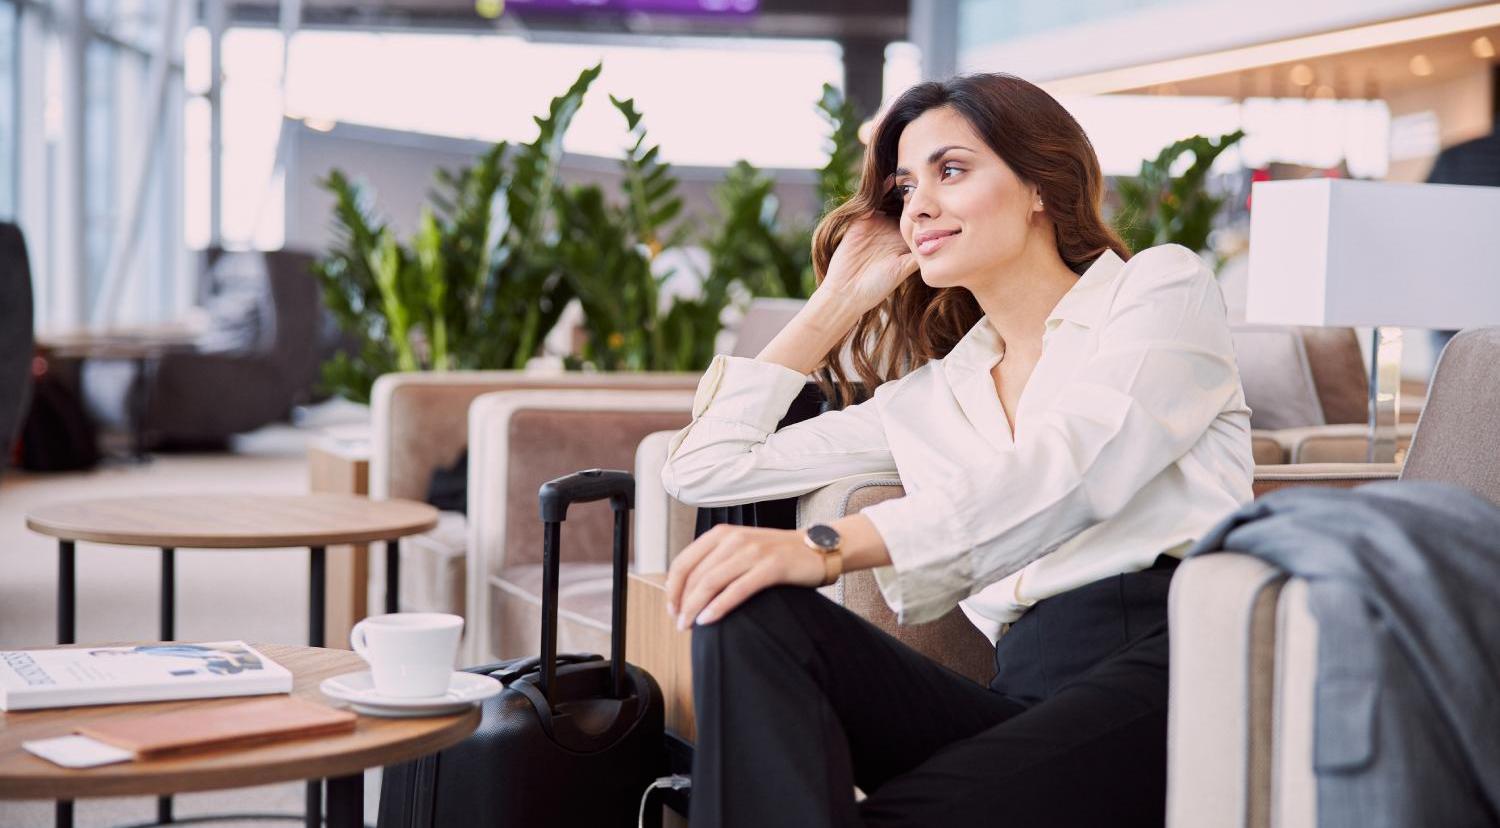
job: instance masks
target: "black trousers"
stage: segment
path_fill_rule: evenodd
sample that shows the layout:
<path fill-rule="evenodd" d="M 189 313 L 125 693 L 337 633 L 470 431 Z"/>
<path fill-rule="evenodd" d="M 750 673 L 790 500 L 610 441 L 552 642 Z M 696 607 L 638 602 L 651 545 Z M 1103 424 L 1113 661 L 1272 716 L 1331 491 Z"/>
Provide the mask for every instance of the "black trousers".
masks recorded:
<path fill-rule="evenodd" d="M 1168 679 L 1167 592 L 1176 559 L 1163 557 L 1150 569 L 1105 579 L 1040 602 L 1018 620 L 996 646 L 997 676 L 986 688 L 933 662 L 810 589 L 780 587 L 764 591 L 715 624 L 696 628 L 693 635 L 694 686 L 698 732 L 691 811 L 692 826 L 1159 826 L 1164 824 Z M 857 804 L 852 791 L 856 785 L 868 796 Z"/>

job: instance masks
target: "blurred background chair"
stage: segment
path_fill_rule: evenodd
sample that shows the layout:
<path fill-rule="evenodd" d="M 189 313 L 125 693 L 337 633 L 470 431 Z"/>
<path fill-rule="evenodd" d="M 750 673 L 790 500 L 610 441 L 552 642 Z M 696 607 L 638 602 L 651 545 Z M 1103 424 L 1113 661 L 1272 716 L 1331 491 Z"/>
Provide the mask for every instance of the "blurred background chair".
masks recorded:
<path fill-rule="evenodd" d="M 202 308 L 207 318 L 205 328 L 189 348 L 170 349 L 151 360 L 85 360 L 81 373 L 82 392 L 92 415 L 103 424 L 119 427 L 132 426 L 132 415 L 142 418 L 136 426 L 150 446 L 202 447 L 223 445 L 230 436 L 288 418 L 294 406 L 312 400 L 322 364 L 337 348 L 337 337 L 326 324 L 319 288 L 311 268 L 316 257 L 305 252 L 283 251 L 218 252 L 207 271 Z"/>
<path fill-rule="evenodd" d="M 1353 328 L 1236 324 L 1232 330 L 1238 365 L 1251 417 L 1253 448 L 1256 464 L 1348 462 L 1365 462 L 1368 452 L 1368 373 L 1356 333 Z M 1408 446 L 1416 414 L 1420 412 L 1424 399 L 1419 393 L 1403 399 L 1404 421 L 1398 428 L 1400 450 Z"/>
<path fill-rule="evenodd" d="M 35 353 L 32 282 L 25 240 L 19 228 L 12 223 L 0 223 L 0 474 L 10 462 L 12 448 L 29 406 L 32 362 Z"/>
<path fill-rule="evenodd" d="M 1173 584 L 1170 608 L 1172 630 L 1172 714 L 1169 738 L 1169 825 L 1283 826 L 1287 828 L 1311 828 L 1317 824 L 1316 776 L 1312 762 L 1318 624 L 1307 603 L 1306 584 L 1253 557 L 1226 552 L 1186 560 Z M 1492 461 L 1500 452 L 1500 431 L 1495 430 L 1495 412 L 1500 409 L 1500 327 L 1463 331 L 1448 344 L 1436 368 L 1426 405 L 1398 479 L 1443 481 L 1468 488 L 1500 504 L 1500 471 Z M 1307 467 L 1304 483 L 1340 485 L 1362 482 L 1356 475 L 1364 465 Z M 1296 476 L 1289 466 L 1280 473 L 1288 478 Z"/>

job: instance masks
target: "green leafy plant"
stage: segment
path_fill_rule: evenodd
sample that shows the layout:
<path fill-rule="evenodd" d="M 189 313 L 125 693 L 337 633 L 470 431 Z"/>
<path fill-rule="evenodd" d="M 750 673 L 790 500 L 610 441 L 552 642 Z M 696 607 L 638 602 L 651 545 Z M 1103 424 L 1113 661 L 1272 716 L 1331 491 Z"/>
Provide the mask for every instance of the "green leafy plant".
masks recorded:
<path fill-rule="evenodd" d="M 563 137 L 601 66 L 584 70 L 568 90 L 553 100 L 545 117 L 537 117 L 538 138 L 513 149 L 502 141 L 469 166 L 455 172 L 439 171 L 431 198 L 434 209 L 425 209 L 410 244 L 402 244 L 375 211 L 367 192 L 337 169 L 321 183 L 334 195 L 334 246 L 316 266 L 326 303 L 353 347 L 324 366 L 324 387 L 352 399 L 366 402 L 375 379 L 384 372 L 434 369 L 523 367 L 572 296 L 568 284 L 559 276 L 553 252 L 556 187 Z"/>
<path fill-rule="evenodd" d="M 516 147 L 499 142 L 472 165 L 452 172 L 441 170 L 415 233 L 404 244 L 374 209 L 370 195 L 337 169 L 322 184 L 335 195 L 333 246 L 317 267 L 328 305 L 354 347 L 323 366 L 327 389 L 364 402 L 379 374 L 397 371 L 524 367 L 571 299 L 578 299 L 584 310 L 584 344 L 570 364 L 608 370 L 697 370 L 709 363 L 725 309 L 737 295 L 804 296 L 811 292 L 810 225 L 786 226 L 771 178 L 743 161 L 732 167 L 714 194 L 721 216 L 707 235 L 684 218 L 678 180 L 649 138 L 634 99 L 609 98 L 627 128 L 618 198 L 612 200 L 596 185 L 565 187 L 558 182 L 563 138 L 602 66 L 584 70 L 565 93 L 553 99 L 533 141 Z M 819 204 L 825 211 L 848 197 L 857 183 L 861 153 L 853 107 L 826 84 L 817 106 L 830 128 L 827 164 L 816 173 Z M 664 287 L 674 274 L 661 266 L 661 254 L 701 237 L 710 259 L 697 296 L 664 298 Z"/>
<path fill-rule="evenodd" d="M 692 234 L 683 224 L 667 230 L 682 208 L 676 180 L 658 159 L 659 146 L 649 146 L 641 117 L 631 100 L 610 99 L 625 118 L 631 141 L 622 160 L 624 209 L 614 211 L 595 187 L 574 188 L 560 203 L 559 227 L 567 228 L 559 245 L 563 268 L 584 308 L 586 341 L 579 362 L 606 370 L 699 370 L 711 360 L 723 313 L 736 295 L 807 296 L 813 288 L 810 225 L 785 226 L 773 179 L 743 160 L 732 166 L 713 194 L 720 215 L 703 242 L 709 261 L 697 295 L 663 298 L 664 284 L 673 276 L 656 265 L 661 251 L 681 245 Z M 853 108 L 834 87 L 825 85 L 817 107 L 830 127 L 827 163 L 817 171 L 818 204 L 826 211 L 846 199 L 857 184 L 862 152 Z"/>
<path fill-rule="evenodd" d="M 824 146 L 828 160 L 815 172 L 819 210 L 811 224 L 789 223 L 782 219 L 780 202 L 774 191 L 774 180 L 743 160 L 734 165 L 714 194 L 722 220 L 706 244 L 711 258 L 710 272 L 736 272 L 756 295 L 779 297 L 807 297 L 816 286 L 811 261 L 811 237 L 817 220 L 850 197 L 857 186 L 864 149 L 858 138 L 859 121 L 854 106 L 835 88 L 825 83 L 816 108 L 830 130 Z"/>
<path fill-rule="evenodd" d="M 1209 194 L 1205 185 L 1211 167 L 1219 155 L 1244 137 L 1244 131 L 1237 130 L 1214 139 L 1199 135 L 1175 142 L 1162 150 L 1154 159 L 1144 161 L 1137 177 L 1116 179 L 1116 188 L 1122 204 L 1115 217 L 1116 229 L 1131 250 L 1136 251 L 1160 244 L 1177 243 L 1197 252 L 1206 250 L 1214 219 L 1223 205 L 1223 199 Z M 1186 153 L 1192 161 L 1176 176 L 1172 172 Z"/>

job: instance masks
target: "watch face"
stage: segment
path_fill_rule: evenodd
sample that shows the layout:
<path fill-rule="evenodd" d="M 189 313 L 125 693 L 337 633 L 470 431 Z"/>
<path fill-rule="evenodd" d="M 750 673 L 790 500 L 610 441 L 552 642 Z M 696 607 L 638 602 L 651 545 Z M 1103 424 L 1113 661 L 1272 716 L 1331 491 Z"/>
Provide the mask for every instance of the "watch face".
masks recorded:
<path fill-rule="evenodd" d="M 823 524 L 815 524 L 807 529 L 807 537 L 813 544 L 822 549 L 827 550 L 837 549 L 841 539 L 839 533 L 830 526 Z"/>

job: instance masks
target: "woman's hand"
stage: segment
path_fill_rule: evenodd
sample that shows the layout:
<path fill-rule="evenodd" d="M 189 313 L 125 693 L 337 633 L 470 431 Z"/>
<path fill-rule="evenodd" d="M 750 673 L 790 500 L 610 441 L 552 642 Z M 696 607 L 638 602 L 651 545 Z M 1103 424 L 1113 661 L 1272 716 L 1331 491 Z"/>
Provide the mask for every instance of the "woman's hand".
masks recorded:
<path fill-rule="evenodd" d="M 833 254 L 820 289 L 839 295 L 860 314 L 875 308 L 905 280 L 918 270 L 917 260 L 902 238 L 897 218 L 880 214 L 872 214 L 854 222 L 849 228 Z"/>
<path fill-rule="evenodd" d="M 676 617 L 677 629 L 686 629 L 691 623 L 708 624 L 714 622 L 762 589 L 781 584 L 817 587 L 825 578 L 825 565 L 821 554 L 807 547 L 800 531 L 717 525 L 697 539 L 676 556 L 669 570 L 666 586 L 667 611 Z"/>

